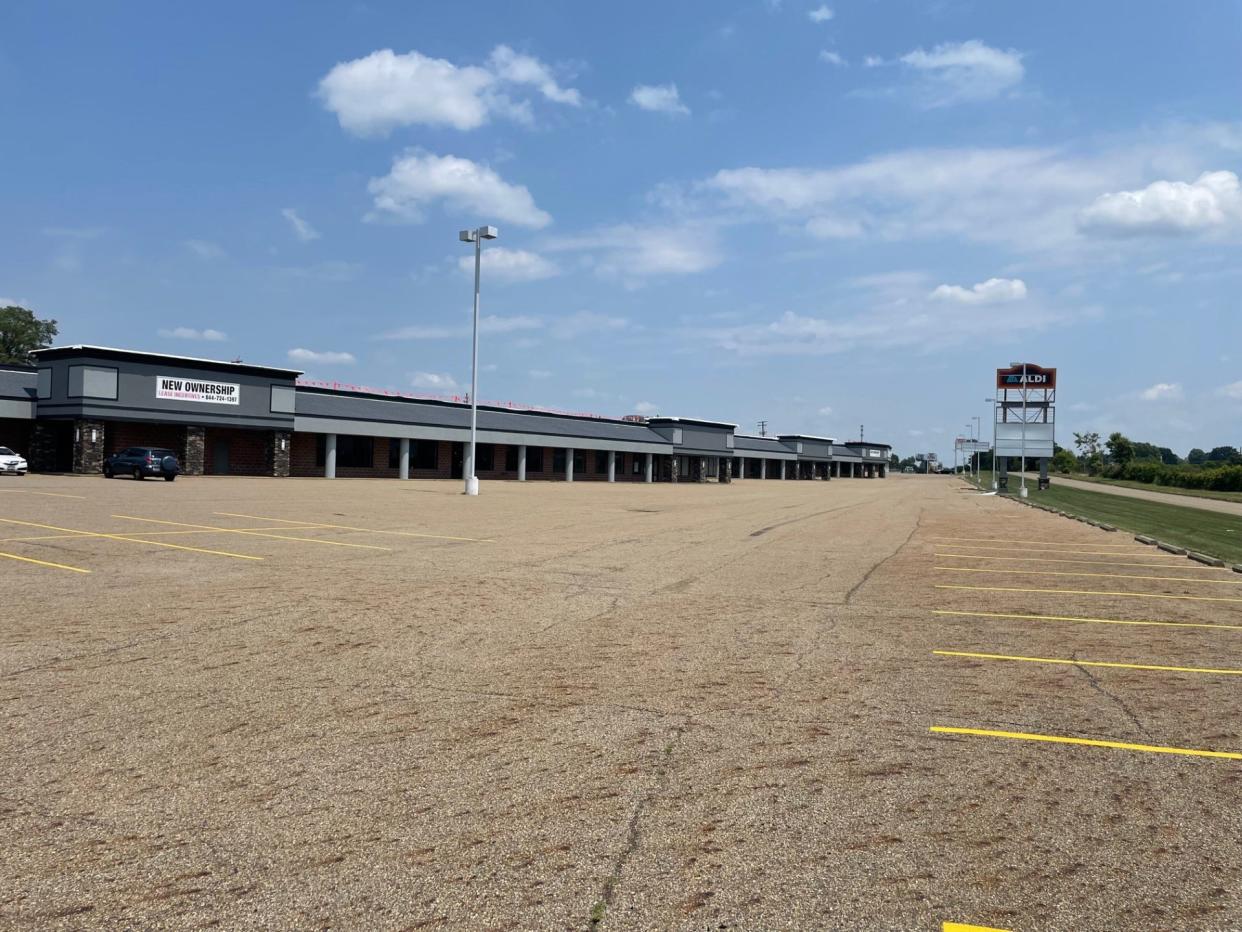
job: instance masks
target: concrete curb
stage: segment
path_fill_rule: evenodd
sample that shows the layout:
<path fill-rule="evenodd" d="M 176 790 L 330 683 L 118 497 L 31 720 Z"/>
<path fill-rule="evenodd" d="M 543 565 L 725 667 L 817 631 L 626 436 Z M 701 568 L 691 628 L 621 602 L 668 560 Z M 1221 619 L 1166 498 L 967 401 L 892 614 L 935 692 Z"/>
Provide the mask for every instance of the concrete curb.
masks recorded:
<path fill-rule="evenodd" d="M 1135 535 L 1134 540 L 1143 544 L 1152 546 L 1156 545 L 1156 539 L 1143 535 Z"/>
<path fill-rule="evenodd" d="M 1187 555 L 1187 550 L 1164 542 L 1156 541 L 1157 548 L 1163 551 L 1177 555 Z"/>
<path fill-rule="evenodd" d="M 1236 573 L 1242 574 L 1242 564 L 1234 564 L 1231 569 Z"/>
<path fill-rule="evenodd" d="M 1206 555 L 1198 552 L 1188 551 L 1187 555 L 1189 559 L 1209 566 L 1222 567 L 1226 565 L 1224 561 L 1218 558 Z"/>

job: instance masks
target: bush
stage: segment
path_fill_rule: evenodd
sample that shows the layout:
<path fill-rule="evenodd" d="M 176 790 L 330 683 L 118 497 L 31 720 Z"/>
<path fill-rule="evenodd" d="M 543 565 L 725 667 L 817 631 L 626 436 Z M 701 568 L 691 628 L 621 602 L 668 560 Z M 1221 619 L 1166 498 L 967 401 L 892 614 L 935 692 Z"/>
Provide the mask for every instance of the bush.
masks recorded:
<path fill-rule="evenodd" d="M 1224 466 L 1205 468 L 1165 465 L 1152 462 L 1133 462 L 1111 465 L 1104 470 L 1103 475 L 1108 478 L 1181 488 L 1218 491 L 1242 491 L 1242 466 Z"/>

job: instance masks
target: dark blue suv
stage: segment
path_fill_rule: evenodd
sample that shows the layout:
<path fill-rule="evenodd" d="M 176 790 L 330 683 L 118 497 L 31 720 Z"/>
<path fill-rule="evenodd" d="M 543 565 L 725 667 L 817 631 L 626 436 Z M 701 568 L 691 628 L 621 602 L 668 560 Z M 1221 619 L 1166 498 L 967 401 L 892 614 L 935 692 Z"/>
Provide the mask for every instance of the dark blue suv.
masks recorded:
<path fill-rule="evenodd" d="M 170 482 L 174 481 L 180 470 L 179 463 L 173 451 L 163 448 L 131 447 L 107 457 L 103 464 L 103 474 L 110 479 L 120 475 L 129 475 L 138 481 L 148 477 L 161 477 Z"/>

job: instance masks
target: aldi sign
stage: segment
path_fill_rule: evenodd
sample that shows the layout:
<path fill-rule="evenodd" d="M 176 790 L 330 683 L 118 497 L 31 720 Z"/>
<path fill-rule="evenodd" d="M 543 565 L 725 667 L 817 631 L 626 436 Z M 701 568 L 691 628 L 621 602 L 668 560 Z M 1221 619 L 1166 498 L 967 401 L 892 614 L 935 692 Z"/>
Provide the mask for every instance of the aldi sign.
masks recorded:
<path fill-rule="evenodd" d="M 1025 367 L 1021 365 L 996 371 L 997 376 L 996 387 L 1000 389 L 1055 389 L 1057 369 L 1053 368 L 1046 368 L 1033 364 L 1027 363 Z"/>
<path fill-rule="evenodd" d="M 240 396 L 240 384 L 228 383 L 165 376 L 159 375 L 156 382 L 156 398 L 210 404 L 238 405 Z"/>

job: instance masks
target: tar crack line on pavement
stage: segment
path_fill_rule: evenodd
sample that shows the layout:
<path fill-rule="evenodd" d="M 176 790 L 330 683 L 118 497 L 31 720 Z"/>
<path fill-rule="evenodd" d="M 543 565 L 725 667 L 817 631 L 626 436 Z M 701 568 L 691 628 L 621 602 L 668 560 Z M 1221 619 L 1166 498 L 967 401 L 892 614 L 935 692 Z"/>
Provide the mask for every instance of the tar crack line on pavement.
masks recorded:
<path fill-rule="evenodd" d="M 657 765 L 655 786 L 650 792 L 637 799 L 628 821 L 625 841 L 613 865 L 613 870 L 604 882 L 599 898 L 591 909 L 587 926 L 588 932 L 595 932 L 602 927 L 607 918 L 607 912 L 614 905 L 616 889 L 625 866 L 641 844 L 642 837 L 640 825 L 641 817 L 647 806 L 668 787 L 672 755 L 683 738 L 687 726 L 680 725 L 672 727 L 672 736 L 660 752 L 660 758 Z"/>
<path fill-rule="evenodd" d="M 1089 669 L 1079 664 L 1075 664 L 1075 668 L 1085 676 L 1092 687 L 1103 696 L 1113 701 L 1141 733 L 1150 740 L 1156 740 L 1125 701 L 1104 687 Z M 1071 659 L 1076 660 L 1077 650 L 1071 653 Z"/>

